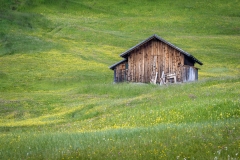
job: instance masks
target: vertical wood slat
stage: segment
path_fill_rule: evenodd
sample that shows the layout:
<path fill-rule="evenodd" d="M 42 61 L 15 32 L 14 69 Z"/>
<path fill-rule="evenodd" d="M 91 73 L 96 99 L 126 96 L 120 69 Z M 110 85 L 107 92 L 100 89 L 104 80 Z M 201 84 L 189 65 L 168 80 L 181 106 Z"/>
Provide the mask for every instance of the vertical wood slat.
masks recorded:
<path fill-rule="evenodd" d="M 165 46 L 163 42 L 162 44 L 163 49 L 162 52 L 162 62 L 163 66 L 162 64 L 163 68 L 162 66 L 162 72 L 166 73 L 165 64 L 165 60 L 166 62 L 165 57 L 166 57 L 165 52 Z"/>
<path fill-rule="evenodd" d="M 140 50 L 138 50 L 137 55 L 137 64 L 138 62 L 137 68 L 138 66 L 137 71 L 138 71 L 137 78 L 138 79 L 137 82 L 140 82 L 141 80 L 141 71 L 140 73 L 141 69 L 140 66 L 141 68 L 141 63 Z"/>
<path fill-rule="evenodd" d="M 169 74 L 172 73 L 172 69 L 171 71 L 172 67 L 172 62 L 171 64 L 172 56 L 172 49 L 173 48 L 169 47 L 169 62 L 168 60 L 169 66 Z"/>
<path fill-rule="evenodd" d="M 172 68 L 171 69 L 171 73 L 174 73 L 174 49 L 172 47 L 172 52 L 171 56 L 172 56 L 171 60 L 171 64 Z"/>
<path fill-rule="evenodd" d="M 142 62 L 140 63 L 142 63 L 141 68 L 141 82 L 144 83 L 144 46 L 142 49 L 141 56 L 142 61 L 141 59 Z"/>
<path fill-rule="evenodd" d="M 160 80 L 160 74 L 161 76 L 160 70 L 161 66 L 160 57 L 160 44 L 158 41 L 157 46 L 157 58 L 158 68 L 157 73 L 158 71 L 157 81 L 159 84 Z"/>
<path fill-rule="evenodd" d="M 177 52 L 176 55 L 177 53 L 176 60 L 176 66 L 177 64 L 176 68 L 177 72 L 176 70 L 177 74 L 177 81 L 180 81 L 181 80 L 180 73 L 180 55 L 179 54 L 181 53 Z"/>
<path fill-rule="evenodd" d="M 133 68 L 132 55 L 129 55 L 128 59 L 130 68 L 129 71 L 129 72 L 130 78 L 129 76 L 130 80 L 128 81 L 132 82 L 133 72 Z"/>
<path fill-rule="evenodd" d="M 139 65 L 138 67 L 139 63 L 138 57 L 138 53 L 136 50 L 135 55 L 135 60 L 134 58 L 135 62 L 135 66 L 136 64 L 135 69 L 135 82 L 138 82 L 138 78 L 139 74 L 138 73 L 138 69 Z"/>
<path fill-rule="evenodd" d="M 150 44 L 147 48 L 148 52 L 147 50 L 148 54 L 148 58 L 147 67 L 148 67 L 147 74 L 147 82 L 150 82 L 150 78 L 151 74 L 150 76 L 151 70 L 151 66 L 150 62 L 151 58 L 151 55 Z"/>
<path fill-rule="evenodd" d="M 173 74 L 174 72 L 177 76 L 177 63 L 176 58 L 177 54 L 176 56 L 176 50 L 174 48 L 173 53 Z"/>
<path fill-rule="evenodd" d="M 133 78 L 134 76 L 134 82 L 138 81 L 137 80 L 137 55 L 136 50 L 134 56 L 133 62 L 134 60 L 134 73 Z"/>
<path fill-rule="evenodd" d="M 165 54 L 166 58 L 165 61 L 165 70 L 166 68 L 165 73 L 168 74 L 169 72 L 169 56 L 168 47 L 166 44 L 166 49 Z"/>
<path fill-rule="evenodd" d="M 171 72 L 171 68 L 172 64 L 171 61 L 171 57 L 172 51 L 170 46 L 168 46 L 169 50 L 169 62 L 168 60 L 169 66 L 169 75 Z"/>
<path fill-rule="evenodd" d="M 139 75 L 138 76 L 138 82 L 141 82 L 141 74 L 142 76 L 141 71 L 142 61 L 141 52 L 139 49 L 138 54 L 138 59 L 139 63 L 138 68 Z"/>
<path fill-rule="evenodd" d="M 163 71 L 163 55 L 164 57 L 163 52 L 163 42 L 160 42 L 160 45 L 159 48 L 160 46 L 159 50 L 160 54 L 159 53 L 160 61 L 160 69 L 159 76 L 161 76 Z"/>
<path fill-rule="evenodd" d="M 128 57 L 128 77 L 127 81 L 130 81 L 130 76 L 131 70 L 130 59 Z"/>

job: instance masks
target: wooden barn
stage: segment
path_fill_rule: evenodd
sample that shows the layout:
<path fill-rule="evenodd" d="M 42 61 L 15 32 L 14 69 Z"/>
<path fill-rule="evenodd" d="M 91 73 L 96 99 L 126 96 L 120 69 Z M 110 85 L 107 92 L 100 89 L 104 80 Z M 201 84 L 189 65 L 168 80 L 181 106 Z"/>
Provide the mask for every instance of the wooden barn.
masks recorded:
<path fill-rule="evenodd" d="M 153 35 L 135 46 L 119 55 L 124 59 L 108 67 L 114 71 L 114 82 L 123 82 L 125 81 L 130 82 L 153 83 L 158 83 L 163 84 L 169 82 L 173 83 L 182 82 L 194 81 L 198 79 L 198 68 L 194 67 L 194 64 L 197 63 L 203 66 L 203 63 L 188 53 L 168 42 L 157 35 Z"/>

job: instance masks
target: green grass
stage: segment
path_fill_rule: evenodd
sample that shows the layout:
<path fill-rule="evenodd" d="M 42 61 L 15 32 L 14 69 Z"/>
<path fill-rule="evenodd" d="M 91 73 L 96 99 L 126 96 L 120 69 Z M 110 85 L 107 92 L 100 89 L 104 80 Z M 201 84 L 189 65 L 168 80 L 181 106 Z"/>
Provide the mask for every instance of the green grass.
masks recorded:
<path fill-rule="evenodd" d="M 170 0 L 165 2 L 159 0 L 149 1 L 104 1 L 92 1 L 63 0 L 57 1 L 38 0 L 34 1 L 26 0 L 11 1 L 1 0 L 0 13 L 0 159 L 170 159 L 239 159 L 240 142 L 239 138 L 240 132 L 240 61 L 239 46 L 240 36 L 240 4 L 236 1 L 188 1 L 184 0 L 180 2 Z M 129 83 L 113 84 L 113 72 L 107 67 L 121 59 L 118 55 L 153 34 L 157 34 L 172 43 L 195 56 L 205 64 L 199 67 L 199 82 L 162 86 L 157 86 L 149 84 L 137 84 Z"/>

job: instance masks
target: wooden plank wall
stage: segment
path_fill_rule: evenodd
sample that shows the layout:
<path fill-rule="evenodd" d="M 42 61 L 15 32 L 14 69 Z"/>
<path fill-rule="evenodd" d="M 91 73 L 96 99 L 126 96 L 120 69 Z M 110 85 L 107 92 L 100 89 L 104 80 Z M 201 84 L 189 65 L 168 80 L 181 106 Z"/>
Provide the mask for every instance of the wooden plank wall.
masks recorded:
<path fill-rule="evenodd" d="M 160 78 L 163 70 L 165 74 L 170 74 L 175 73 L 177 76 L 177 80 L 178 82 L 182 81 L 182 70 L 181 68 L 184 64 L 184 55 L 175 49 L 163 42 L 157 41 L 158 40 L 153 40 L 149 42 L 136 49 L 129 55 L 128 60 L 128 72 L 127 77 L 128 81 L 133 82 L 140 82 L 145 83 L 150 82 L 150 80 L 155 78 L 156 74 L 158 71 L 157 82 L 160 82 Z"/>
<path fill-rule="evenodd" d="M 127 72 L 125 68 L 125 63 L 120 63 L 122 64 L 117 65 L 115 69 L 116 71 L 115 83 L 116 82 L 122 82 L 126 80 L 127 80 L 126 75 L 127 75 L 126 72 Z"/>
<path fill-rule="evenodd" d="M 182 74 L 183 72 L 182 77 L 182 81 L 185 82 L 194 81 L 198 80 L 198 69 L 193 66 L 184 65 L 182 68 Z"/>

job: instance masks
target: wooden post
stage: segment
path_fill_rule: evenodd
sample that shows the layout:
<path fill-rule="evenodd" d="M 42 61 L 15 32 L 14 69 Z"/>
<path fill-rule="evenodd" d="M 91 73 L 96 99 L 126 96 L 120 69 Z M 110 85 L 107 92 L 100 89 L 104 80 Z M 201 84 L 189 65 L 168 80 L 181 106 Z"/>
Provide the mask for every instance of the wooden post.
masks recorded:
<path fill-rule="evenodd" d="M 158 72 L 156 72 L 155 81 L 154 79 L 154 84 L 156 84 Z"/>
<path fill-rule="evenodd" d="M 164 79 L 165 75 L 164 77 L 164 71 L 162 71 L 162 75 L 160 79 L 160 85 L 161 85 L 165 84 L 165 77 Z"/>

